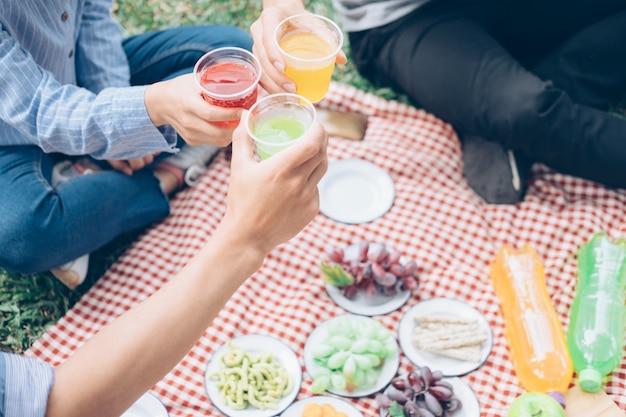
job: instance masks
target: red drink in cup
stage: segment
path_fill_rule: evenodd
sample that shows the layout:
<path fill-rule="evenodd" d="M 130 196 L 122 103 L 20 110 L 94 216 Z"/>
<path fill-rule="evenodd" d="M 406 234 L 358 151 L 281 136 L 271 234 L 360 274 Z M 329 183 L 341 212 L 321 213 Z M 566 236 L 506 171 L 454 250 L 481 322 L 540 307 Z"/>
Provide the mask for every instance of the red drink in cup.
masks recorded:
<path fill-rule="evenodd" d="M 255 103 L 257 98 L 258 84 L 261 74 L 261 67 L 256 57 L 244 49 L 233 47 L 217 48 L 207 53 L 201 57 L 195 65 L 194 72 L 196 80 L 201 89 L 203 98 L 213 105 L 230 108 L 237 107 L 248 109 Z M 239 120 L 224 122 L 215 122 L 215 124 L 223 126 L 237 126 Z"/>
<path fill-rule="evenodd" d="M 216 64 L 207 68 L 201 73 L 200 84 L 202 88 L 216 95 L 226 96 L 234 94 L 238 94 L 242 91 L 246 90 L 255 83 L 256 75 L 250 68 L 236 63 L 225 62 Z M 204 95 L 206 100 L 214 105 L 224 107 L 243 107 L 247 109 L 256 101 L 257 95 L 256 89 L 252 89 L 252 91 L 247 95 L 238 99 L 225 99 L 213 98 L 206 94 Z"/>

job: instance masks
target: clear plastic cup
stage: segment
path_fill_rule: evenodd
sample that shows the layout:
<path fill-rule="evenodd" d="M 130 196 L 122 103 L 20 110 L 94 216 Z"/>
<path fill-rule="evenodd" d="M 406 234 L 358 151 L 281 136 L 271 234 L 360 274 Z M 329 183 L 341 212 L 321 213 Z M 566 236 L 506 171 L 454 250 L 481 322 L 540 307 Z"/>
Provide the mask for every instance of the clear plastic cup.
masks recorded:
<path fill-rule="evenodd" d="M 343 34 L 339 27 L 331 20 L 323 16 L 309 13 L 304 13 L 291 16 L 281 21 L 275 30 L 275 40 L 286 62 L 285 74 L 296 84 L 296 93 L 306 98 L 313 103 L 320 101 L 328 91 L 335 65 L 336 57 L 343 45 Z"/>
<path fill-rule="evenodd" d="M 291 145 L 306 133 L 316 119 L 316 110 L 312 103 L 301 95 L 286 93 L 281 93 L 267 96 L 259 100 L 251 107 L 245 120 L 248 133 L 254 140 L 257 148 L 257 152 L 262 159 L 266 159 Z"/>
<path fill-rule="evenodd" d="M 195 79 L 205 100 L 213 105 L 229 108 L 243 108 L 248 109 L 256 102 L 258 93 L 258 85 L 262 71 L 260 63 L 252 53 L 244 49 L 235 47 L 225 47 L 212 50 L 203 55 L 196 63 L 194 69 Z M 237 126 L 239 120 L 223 122 L 215 122 L 215 124 L 226 126 Z"/>

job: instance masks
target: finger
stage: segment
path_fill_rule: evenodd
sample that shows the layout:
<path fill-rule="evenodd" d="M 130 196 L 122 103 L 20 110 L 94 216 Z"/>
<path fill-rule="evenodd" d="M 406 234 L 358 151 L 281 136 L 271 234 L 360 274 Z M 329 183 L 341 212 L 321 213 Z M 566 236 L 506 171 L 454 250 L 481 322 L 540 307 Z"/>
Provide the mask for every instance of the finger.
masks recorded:
<path fill-rule="evenodd" d="M 223 107 L 216 105 L 214 105 L 202 99 L 204 103 L 203 107 L 197 107 L 197 117 L 208 122 L 221 122 L 228 121 L 239 120 L 244 109 L 245 108 L 239 107 Z"/>
<path fill-rule="evenodd" d="M 266 55 L 262 46 L 256 43 L 253 47 L 253 52 L 258 58 L 262 66 L 263 70 L 259 84 L 266 90 L 271 93 L 277 93 L 287 91 L 281 86 L 284 84 L 290 82 L 289 78 L 284 75 L 282 70 L 278 70 L 269 60 Z"/>
<path fill-rule="evenodd" d="M 145 156 L 147 157 L 129 160 L 128 163 L 132 170 L 135 171 L 139 170 L 143 168 L 152 161 L 152 157 L 150 156 Z"/>
<path fill-rule="evenodd" d="M 310 220 L 311 220 L 319 213 L 320 203 L 319 189 L 316 187 L 314 187 L 312 197 L 311 195 L 310 202 L 310 214 L 311 212 Z"/>
<path fill-rule="evenodd" d="M 336 64 L 342 66 L 346 64 L 347 64 L 347 57 L 344 51 L 342 50 L 340 50 L 336 58 Z"/>
<path fill-rule="evenodd" d="M 327 134 L 324 128 L 316 121 L 305 134 L 293 144 L 270 158 L 270 160 L 276 158 L 276 163 L 286 167 L 287 169 L 296 170 L 295 174 L 302 175 L 307 178 L 316 165 L 326 152 Z"/>
<path fill-rule="evenodd" d="M 326 152 L 328 140 L 328 136 L 327 132 L 321 124 L 316 121 L 303 136 L 287 149 L 280 152 L 293 152 L 297 156 L 288 156 L 294 160 L 294 166 L 300 166 L 305 170 L 313 170 L 314 166 L 318 164 L 321 158 L 326 158 Z"/>
<path fill-rule="evenodd" d="M 262 26 L 256 26 L 255 31 L 263 33 L 254 33 L 255 39 L 261 39 L 263 42 L 255 42 L 253 49 L 255 54 L 261 61 L 264 71 L 260 83 L 264 88 L 272 93 L 283 92 L 289 92 L 294 93 L 296 89 L 295 83 L 284 74 L 286 66 L 284 58 L 275 39 L 275 29 L 282 18 L 271 14 L 263 16 L 263 22 Z"/>
<path fill-rule="evenodd" d="M 323 177 L 327 171 L 328 167 L 328 159 L 325 154 L 319 163 L 313 170 L 309 176 L 308 180 L 309 184 L 314 184 L 317 189 L 317 185 Z"/>
<path fill-rule="evenodd" d="M 112 160 L 107 162 L 116 170 L 123 173 L 128 176 L 132 176 L 133 171 L 126 161 L 120 160 Z"/>
<path fill-rule="evenodd" d="M 276 35 L 275 31 L 282 19 L 282 17 L 272 14 L 263 17 L 263 31 L 262 35 L 264 52 L 273 68 L 280 73 L 284 73 L 285 65 L 284 59 L 276 41 Z"/>
<path fill-rule="evenodd" d="M 305 177 L 307 186 L 311 186 L 317 190 L 317 185 L 327 171 L 328 165 L 327 147 L 328 141 L 328 135 L 325 129 L 322 129 L 323 136 L 321 136 L 321 144 L 319 148 L 318 154 L 305 163 L 300 167 L 295 170 Z"/>
<path fill-rule="evenodd" d="M 127 161 L 127 164 L 133 172 L 143 167 L 143 160 L 141 159 L 133 159 Z"/>
<path fill-rule="evenodd" d="M 249 136 L 246 129 L 244 120 L 247 116 L 248 112 L 244 111 L 240 122 L 238 126 L 234 131 L 232 137 L 232 164 L 238 165 L 243 163 L 247 163 L 254 160 L 255 153 L 253 140 Z"/>

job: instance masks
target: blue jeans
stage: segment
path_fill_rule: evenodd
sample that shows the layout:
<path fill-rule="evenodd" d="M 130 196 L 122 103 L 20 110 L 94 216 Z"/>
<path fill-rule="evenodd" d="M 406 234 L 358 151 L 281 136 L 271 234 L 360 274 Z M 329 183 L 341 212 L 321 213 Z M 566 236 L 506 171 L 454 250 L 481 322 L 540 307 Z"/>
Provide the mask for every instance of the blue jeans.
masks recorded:
<path fill-rule="evenodd" d="M 68 158 L 62 155 L 46 154 L 37 146 L 0 146 L 0 268 L 19 273 L 31 273 L 49 270 L 103 246 L 122 234 L 146 227 L 169 215 L 169 203 L 150 167 L 137 171 L 130 177 L 117 171 L 109 169 L 93 174 L 76 177 L 53 188 L 50 183 L 53 165 L 59 160 Z M 253 42 L 244 30 L 227 26 L 193 26 L 177 28 L 130 37 L 123 42 L 131 70 L 131 84 L 145 85 L 191 72 L 197 59 L 208 50 L 224 46 L 237 46 L 250 50 Z"/>

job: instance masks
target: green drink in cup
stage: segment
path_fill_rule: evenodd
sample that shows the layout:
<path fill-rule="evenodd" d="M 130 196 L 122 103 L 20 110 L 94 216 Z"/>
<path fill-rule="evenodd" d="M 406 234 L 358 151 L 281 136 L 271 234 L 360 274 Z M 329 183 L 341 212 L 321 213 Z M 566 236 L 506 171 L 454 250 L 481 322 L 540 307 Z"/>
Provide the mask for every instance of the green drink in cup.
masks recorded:
<path fill-rule="evenodd" d="M 315 107 L 305 98 L 296 94 L 282 93 L 267 96 L 257 102 L 251 107 L 246 120 L 247 132 L 254 140 L 257 148 L 257 152 L 262 159 L 266 159 L 289 146 L 302 136 L 310 127 L 316 119 Z"/>

